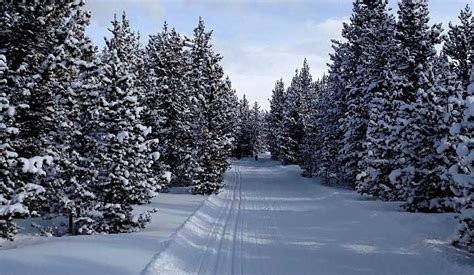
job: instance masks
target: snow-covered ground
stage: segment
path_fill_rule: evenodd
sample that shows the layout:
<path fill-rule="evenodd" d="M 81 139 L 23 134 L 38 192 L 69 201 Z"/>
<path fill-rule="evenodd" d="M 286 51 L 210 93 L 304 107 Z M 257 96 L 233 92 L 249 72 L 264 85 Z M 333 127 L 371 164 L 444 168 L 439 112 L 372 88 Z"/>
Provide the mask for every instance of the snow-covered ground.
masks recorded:
<path fill-rule="evenodd" d="M 453 214 L 410 214 L 399 210 L 399 204 L 373 201 L 358 195 L 353 191 L 322 186 L 314 179 L 305 179 L 300 176 L 300 170 L 294 166 L 283 166 L 266 158 L 259 161 L 234 161 L 233 169 L 226 176 L 227 186 L 221 194 L 209 198 L 175 235 L 173 240 L 157 254 L 155 258 L 144 270 L 144 274 L 318 274 L 326 275 L 333 274 L 418 274 L 441 275 L 456 274 L 463 275 L 474 274 L 474 257 L 449 245 L 449 239 L 454 232 L 456 222 Z"/>
<path fill-rule="evenodd" d="M 358 195 L 353 191 L 322 186 L 315 180 L 300 177 L 300 169 L 294 166 L 282 166 L 266 157 L 256 162 L 250 159 L 233 162 L 233 167 L 226 175 L 226 187 L 218 196 L 211 196 L 202 203 L 204 197 L 185 194 L 160 194 L 149 207 L 157 207 L 161 210 L 154 214 L 153 223 L 143 232 L 128 234 L 54 238 L 34 237 L 22 233 L 10 249 L 0 250 L 0 274 L 215 274 L 219 275 L 234 274 L 375 274 L 379 275 L 392 274 L 463 275 L 474 274 L 474 257 L 448 245 L 456 224 L 453 214 L 410 214 L 399 210 L 399 204 L 373 201 Z"/>
<path fill-rule="evenodd" d="M 158 212 L 153 214 L 152 223 L 142 232 L 127 234 L 84 236 L 63 237 L 59 238 L 36 237 L 28 234 L 20 234 L 14 243 L 3 243 L 4 247 L 0 249 L 0 275 L 35 275 L 46 274 L 51 275 L 55 274 L 62 275 L 78 274 L 82 275 L 109 274 L 119 275 L 124 274 L 139 274 L 156 253 L 163 247 L 173 234 L 196 210 L 206 197 L 200 196 L 195 196 L 174 190 L 173 193 L 159 194 L 147 208 L 158 208 Z"/>

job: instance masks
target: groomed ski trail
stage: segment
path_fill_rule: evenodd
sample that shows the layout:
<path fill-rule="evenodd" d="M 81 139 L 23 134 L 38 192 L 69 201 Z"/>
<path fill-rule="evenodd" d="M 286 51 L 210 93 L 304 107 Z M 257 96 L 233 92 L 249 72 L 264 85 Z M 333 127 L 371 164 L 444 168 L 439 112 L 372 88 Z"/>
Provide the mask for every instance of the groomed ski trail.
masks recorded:
<path fill-rule="evenodd" d="M 351 191 L 322 186 L 314 179 L 301 178 L 299 169 L 294 166 L 283 166 L 266 158 L 257 161 L 249 160 L 233 161 L 232 169 L 227 172 L 225 179 L 226 186 L 219 195 L 210 196 L 176 234 L 167 246 L 155 256 L 142 273 L 147 274 L 213 274 L 217 275 L 236 274 L 402 274 L 441 274 L 474 274 L 474 261 L 473 256 L 450 247 L 449 242 L 455 223 L 453 214 L 412 214 L 399 211 L 398 203 L 375 202 L 364 198 Z"/>

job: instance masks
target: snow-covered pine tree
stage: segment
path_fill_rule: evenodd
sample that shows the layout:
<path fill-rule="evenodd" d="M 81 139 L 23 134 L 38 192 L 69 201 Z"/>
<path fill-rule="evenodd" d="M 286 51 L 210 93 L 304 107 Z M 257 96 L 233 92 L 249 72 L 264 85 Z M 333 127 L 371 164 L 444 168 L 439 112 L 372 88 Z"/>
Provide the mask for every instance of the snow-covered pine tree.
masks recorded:
<path fill-rule="evenodd" d="M 458 236 L 453 244 L 467 248 L 469 251 L 474 252 L 474 134 L 474 64 L 471 69 L 470 82 L 467 91 L 467 95 L 464 102 L 463 114 L 463 118 L 461 122 L 453 125 L 451 132 L 456 136 L 458 142 L 456 148 L 459 160 L 458 162 L 453 164 L 449 171 L 454 182 L 451 188 L 459 199 L 461 206 L 461 214 L 459 218 Z"/>
<path fill-rule="evenodd" d="M 369 120 L 369 111 L 368 104 L 373 101 L 374 91 L 371 91 L 380 77 L 371 77 L 370 66 L 373 61 L 372 52 L 369 48 L 374 46 L 369 44 L 375 39 L 372 34 L 377 26 L 387 20 L 387 15 L 385 10 L 386 0 L 361 0 L 354 2 L 353 13 L 349 23 L 345 24 L 341 35 L 346 39 L 348 44 L 347 69 L 345 72 L 348 85 L 345 88 L 345 99 L 347 107 L 341 126 L 344 132 L 343 145 L 341 152 L 343 164 L 343 172 L 348 183 L 355 186 L 358 181 L 365 175 L 366 165 L 364 161 L 368 156 L 368 152 L 366 144 L 367 138 L 367 131 Z"/>
<path fill-rule="evenodd" d="M 229 164 L 225 154 L 228 137 L 226 137 L 222 127 L 225 122 L 223 114 L 227 111 L 226 109 L 227 105 L 225 101 L 225 84 L 223 70 L 219 63 L 221 59 L 220 55 L 214 52 L 211 42 L 211 38 L 212 32 L 206 32 L 203 20 L 200 17 L 198 26 L 194 30 L 194 36 L 191 42 L 190 56 L 189 60 L 190 64 L 190 75 L 189 86 L 192 90 L 195 104 L 194 110 L 199 114 L 195 119 L 194 136 L 193 142 L 196 147 L 196 158 L 198 165 L 194 181 L 195 186 L 194 193 L 207 194 L 218 192 L 223 185 L 223 174 Z"/>
<path fill-rule="evenodd" d="M 244 94 L 242 98 L 239 102 L 237 111 L 238 121 L 237 131 L 234 148 L 234 155 L 239 159 L 243 157 L 247 157 L 252 156 L 251 135 L 251 129 L 250 109 L 249 102 Z"/>
<path fill-rule="evenodd" d="M 272 159 L 276 160 L 280 159 L 280 150 L 282 146 L 281 136 L 282 134 L 283 108 L 284 103 L 286 95 L 286 91 L 284 87 L 283 79 L 279 79 L 275 84 L 275 87 L 272 92 L 272 96 L 270 100 L 270 110 L 269 114 L 267 118 L 267 122 L 269 129 L 268 134 L 266 138 L 268 146 Z"/>
<path fill-rule="evenodd" d="M 310 93 L 307 94 L 307 109 L 305 114 L 304 125 L 305 132 L 300 149 L 301 153 L 301 161 L 300 165 L 303 170 L 302 176 L 312 177 L 315 172 L 316 159 L 318 158 L 321 151 L 321 143 L 319 139 L 321 132 L 319 126 L 319 124 L 322 112 L 319 108 L 321 93 L 323 88 L 321 81 L 317 80 L 312 84 Z"/>
<path fill-rule="evenodd" d="M 2 168 L 2 175 L 9 178 L 2 182 L 2 206 L 2 219 L 6 217 L 7 230 L 7 238 L 12 238 L 15 231 L 15 225 L 11 222 L 12 218 L 24 218 L 50 212 L 49 198 L 56 195 L 56 190 L 46 184 L 49 180 L 44 176 L 51 177 L 50 168 L 54 158 L 58 158 L 57 151 L 54 146 L 55 141 L 53 133 L 56 128 L 56 121 L 54 80 L 49 78 L 50 69 L 54 69 L 54 50 L 63 44 L 67 29 L 66 20 L 76 5 L 75 1 L 65 1 L 61 4 L 48 1 L 25 1 L 19 2 L 9 1 L 2 4 L 2 58 L 8 70 L 3 70 L 3 77 L 6 81 L 2 89 L 3 98 L 8 102 L 7 110 L 9 125 L 5 134 L 15 134 L 14 138 L 1 139 L 7 141 L 9 159 Z"/>
<path fill-rule="evenodd" d="M 397 30 L 395 36 L 399 49 L 396 54 L 397 64 L 397 73 L 394 91 L 396 107 L 394 129 L 391 139 L 395 141 L 396 155 L 397 160 L 394 164 L 394 169 L 390 175 L 391 184 L 400 189 L 401 198 L 405 197 L 410 191 L 412 181 L 416 182 L 424 175 L 415 169 L 422 166 L 424 150 L 432 147 L 423 137 L 430 134 L 423 132 L 425 122 L 419 114 L 423 111 L 419 97 L 434 85 L 429 77 L 431 71 L 437 55 L 435 46 L 441 42 L 441 24 L 436 24 L 431 27 L 428 25 L 429 19 L 428 1 L 424 0 L 404 0 L 399 3 Z"/>
<path fill-rule="evenodd" d="M 103 89 L 101 96 L 99 131 L 101 138 L 98 145 L 95 162 L 100 172 L 99 180 L 101 184 L 96 192 L 101 203 L 100 211 L 102 212 L 103 219 L 97 230 L 111 233 L 131 231 L 138 227 L 143 227 L 145 221 L 132 215 L 132 206 L 149 202 L 159 188 L 162 181 L 162 171 L 151 170 L 159 156 L 156 146 L 157 140 L 146 138 L 152 129 L 142 124 L 144 93 L 139 84 L 136 65 L 140 63 L 134 50 L 137 50 L 138 37 L 130 28 L 129 23 L 124 13 L 120 22 L 115 15 L 112 24 L 112 37 L 106 40 L 106 46 L 102 55 L 103 71 L 100 77 Z"/>
<path fill-rule="evenodd" d="M 458 77 L 462 82 L 466 89 L 469 82 L 470 70 L 471 66 L 474 62 L 474 17 L 472 16 L 472 12 L 468 4 L 465 9 L 461 11 L 459 17 L 460 23 L 459 25 L 455 25 L 450 22 L 448 33 L 445 37 L 445 42 L 443 48 L 444 53 L 450 57 L 452 62 L 452 65 Z"/>
<path fill-rule="evenodd" d="M 189 185 L 192 179 L 193 166 L 192 149 L 192 132 L 191 128 L 192 118 L 189 99 L 192 95 L 186 85 L 187 70 L 185 50 L 184 52 L 185 40 L 173 29 L 169 31 L 166 22 L 161 33 L 151 36 L 147 48 L 147 69 L 148 75 L 147 86 L 147 98 L 145 103 L 147 107 L 146 118 L 147 125 L 151 125 L 155 130 L 150 135 L 159 139 L 161 146 L 161 160 L 169 167 L 172 174 L 172 184 Z"/>
<path fill-rule="evenodd" d="M 230 78 L 226 77 L 225 81 L 223 98 L 225 106 L 223 114 L 224 121 L 222 130 L 226 137 L 227 141 L 225 144 L 223 152 L 228 156 L 232 155 L 234 156 L 236 142 L 239 132 L 239 104 L 239 100 L 235 89 L 232 88 L 232 84 Z"/>
<path fill-rule="evenodd" d="M 314 152 L 314 157 L 316 168 L 315 173 L 323 179 L 325 183 L 329 183 L 332 179 L 343 180 L 343 175 L 339 169 L 342 163 L 341 149 L 343 145 L 342 142 L 344 131 L 340 126 L 347 107 L 346 103 L 344 99 L 345 93 L 344 89 L 347 85 L 349 74 L 346 73 L 350 64 L 346 61 L 349 53 L 349 48 L 347 43 L 333 40 L 333 45 L 334 53 L 330 55 L 331 61 L 329 65 L 329 72 L 326 86 L 319 97 L 317 104 L 319 114 L 317 124 L 320 129 L 320 135 L 317 139 L 322 143 L 318 147 L 322 150 Z"/>
<path fill-rule="evenodd" d="M 92 221 L 91 217 L 97 205 L 96 197 L 92 191 L 96 182 L 97 171 L 92 163 L 92 154 L 95 150 L 95 133 L 91 126 L 97 115 L 99 62 L 96 49 L 89 38 L 85 36 L 85 31 L 90 19 L 90 13 L 82 10 L 85 2 L 79 1 L 72 6 L 63 29 L 57 30 L 64 33 L 63 43 L 56 47 L 48 60 L 49 64 L 48 77 L 50 81 L 50 87 L 54 91 L 55 129 L 50 132 L 56 154 L 55 166 L 44 185 L 48 193 L 48 215 L 69 215 L 69 233 L 91 233 L 88 223 Z"/>
<path fill-rule="evenodd" d="M 285 101 L 283 108 L 281 160 L 282 160 L 284 164 L 300 164 L 302 160 L 302 149 L 305 130 L 305 120 L 308 115 L 310 107 L 310 99 L 313 92 L 313 84 L 309 66 L 305 57 L 301 71 L 296 70 L 295 76 L 293 78 L 290 86 L 287 90 Z"/>
<path fill-rule="evenodd" d="M 393 187 L 389 179 L 392 168 L 392 164 L 396 155 L 393 149 L 393 142 L 390 138 L 394 119 L 393 90 L 392 80 L 396 62 L 393 55 L 397 48 L 394 40 L 395 20 L 393 16 L 388 13 L 386 0 L 364 2 L 365 6 L 359 10 L 365 13 L 365 22 L 358 28 L 363 28 L 364 35 L 356 39 L 363 50 L 360 57 L 364 62 L 358 66 L 357 79 L 357 85 L 363 85 L 359 88 L 363 100 L 358 103 L 365 105 L 362 109 L 363 121 L 366 125 L 363 147 L 364 153 L 361 157 L 358 164 L 359 173 L 356 178 L 356 189 L 361 193 L 371 195 L 386 200 L 393 200 L 398 198 L 397 189 Z"/>
<path fill-rule="evenodd" d="M 299 158 L 300 154 L 299 145 L 304 135 L 303 125 L 301 122 L 301 114 L 300 110 L 301 96 L 299 87 L 299 73 L 297 69 L 291 83 L 291 84 L 287 89 L 285 103 L 283 107 L 282 135 L 281 144 L 280 158 L 284 165 L 294 164 L 298 164 L 300 159 Z"/>
<path fill-rule="evenodd" d="M 0 151 L 1 149 L 0 159 L 0 238 L 12 240 L 16 233 L 16 226 L 13 221 L 15 213 L 11 207 L 15 202 L 12 203 L 12 199 L 16 192 L 13 188 L 15 185 L 15 177 L 12 173 L 13 167 L 17 165 L 17 154 L 11 145 L 11 141 L 19 130 L 14 125 L 13 117 L 15 108 L 11 105 L 10 101 L 11 91 L 8 85 L 8 67 L 6 57 L 8 43 L 9 31 L 11 27 L 11 14 L 12 10 L 9 10 L 7 5 L 0 6 L 0 24 L 3 28 L 0 31 L 0 109 Z"/>
<path fill-rule="evenodd" d="M 418 113 L 420 130 L 419 135 L 420 141 L 427 147 L 417 151 L 418 160 L 416 164 L 416 170 L 420 175 L 411 182 L 408 188 L 408 201 L 403 207 L 410 211 L 435 212 L 443 212 L 456 210 L 455 195 L 450 188 L 452 184 L 448 172 L 449 166 L 457 160 L 455 149 L 455 143 L 450 133 L 452 125 L 461 121 L 460 113 L 463 91 L 462 82 L 458 81 L 455 73 L 451 72 L 447 56 L 442 55 L 438 60 L 430 77 L 433 84 L 428 90 L 420 89 L 418 97 Z"/>
<path fill-rule="evenodd" d="M 254 102 L 252 109 L 250 111 L 250 144 L 251 150 L 253 155 L 257 154 L 261 152 L 263 148 L 263 138 L 262 134 L 263 128 L 263 114 L 258 103 L 259 102 Z"/>
<path fill-rule="evenodd" d="M 313 151 L 314 140 L 312 138 L 314 131 L 314 129 L 311 124 L 313 123 L 312 119 L 312 115 L 314 110 L 314 102 L 316 98 L 317 94 L 317 84 L 313 82 L 312 77 L 310 73 L 310 69 L 306 57 L 303 62 L 303 66 L 300 72 L 300 88 L 302 93 L 301 112 L 301 122 L 303 126 L 304 135 L 301 140 L 299 146 L 299 150 L 300 158 L 299 165 L 306 171 L 302 173 L 306 174 L 305 172 L 309 172 L 308 176 L 312 175 L 313 160 L 311 155 L 311 151 Z"/>
<path fill-rule="evenodd" d="M 218 168 L 217 172 L 223 176 L 229 167 L 228 157 L 231 156 L 236 133 L 234 128 L 237 122 L 237 118 L 238 98 L 234 89 L 232 89 L 232 85 L 229 77 L 223 79 L 221 89 L 221 93 L 219 97 L 220 115 L 220 119 L 219 128 L 215 129 L 222 138 L 222 145 L 221 149 L 217 154 L 220 161 L 218 164 Z"/>

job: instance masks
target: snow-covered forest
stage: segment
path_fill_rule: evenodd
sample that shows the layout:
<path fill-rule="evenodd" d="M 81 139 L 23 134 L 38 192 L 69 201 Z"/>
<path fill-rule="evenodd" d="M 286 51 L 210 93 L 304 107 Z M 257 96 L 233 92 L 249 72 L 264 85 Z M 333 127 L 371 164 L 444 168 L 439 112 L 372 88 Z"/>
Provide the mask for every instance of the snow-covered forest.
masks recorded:
<path fill-rule="evenodd" d="M 2 3 L 0 63 L 1 73 L 1 129 L 0 236 L 13 241 L 16 231 L 15 219 L 64 216 L 69 218 L 68 234 L 116 233 L 133 231 L 144 227 L 149 220 L 149 213 L 131 215 L 134 205 L 148 204 L 155 194 L 169 185 L 192 186 L 194 193 L 209 194 L 216 192 L 222 187 L 223 174 L 229 166 L 228 158 L 238 139 L 244 146 L 238 146 L 240 155 L 252 155 L 259 147 L 260 138 L 253 138 L 261 129 L 262 113 L 257 104 L 250 110 L 248 102 L 244 97 L 240 103 L 219 62 L 222 57 L 212 49 L 211 31 L 205 30 L 204 21 L 200 20 L 191 37 L 182 36 L 165 23 L 161 32 L 151 36 L 147 45 L 141 45 L 139 33 L 131 29 L 126 14 L 113 17 L 105 47 L 100 51 L 84 33 L 90 19 L 90 13 L 84 10 L 82 1 L 70 1 L 66 4 L 54 4 L 47 1 Z"/>
<path fill-rule="evenodd" d="M 469 5 L 447 26 L 430 23 L 429 0 L 401 0 L 395 13 L 389 7 L 388 0 L 353 0 L 351 17 L 342 26 L 342 39 L 333 40 L 327 74 L 313 78 L 308 58 L 289 83 L 277 79 L 271 95 L 269 111 L 245 95 L 239 97 L 222 64 L 223 57 L 216 48 L 213 34 L 201 16 L 189 34 L 181 33 L 164 21 L 158 32 L 143 40 L 139 30 L 132 28 L 126 12 L 111 15 L 104 47 L 98 47 L 86 33 L 93 16 L 83 0 L 41 1 L 3 1 L 0 6 L 0 274 L 34 274 L 279 274 L 462 274 L 473 271 L 474 235 L 474 17 Z M 47 255 L 62 256 L 70 252 L 72 265 L 54 263 Z M 32 260 L 28 265 L 18 254 Z"/>
<path fill-rule="evenodd" d="M 411 212 L 459 212 L 459 229 L 454 244 L 474 252 L 474 39 L 474 19 L 469 5 L 461 11 L 458 22 L 449 25 L 445 34 L 441 24 L 429 25 L 428 1 L 400 1 L 397 18 L 387 10 L 387 1 L 354 1 L 353 12 L 349 22 L 343 25 L 341 41 L 334 41 L 328 75 L 313 81 L 306 59 L 301 69 L 296 71 L 290 85 L 285 89 L 282 79 L 276 82 L 271 101 L 271 109 L 267 117 L 269 131 L 268 146 L 273 158 L 287 164 L 299 164 L 303 170 L 303 177 L 319 176 L 327 184 L 346 184 L 356 189 L 360 194 L 369 195 L 384 201 L 404 201 L 403 208 Z M 436 48 L 442 45 L 439 53 Z"/>

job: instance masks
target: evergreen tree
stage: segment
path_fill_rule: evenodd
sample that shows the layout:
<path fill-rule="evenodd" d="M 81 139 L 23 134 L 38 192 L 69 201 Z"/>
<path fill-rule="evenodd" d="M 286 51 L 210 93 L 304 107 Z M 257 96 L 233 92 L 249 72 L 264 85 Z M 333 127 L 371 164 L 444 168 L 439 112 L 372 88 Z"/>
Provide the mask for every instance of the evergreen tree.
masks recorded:
<path fill-rule="evenodd" d="M 450 21 L 448 34 L 445 38 L 445 42 L 443 48 L 444 53 L 450 57 L 452 61 L 452 66 L 454 67 L 455 71 L 465 88 L 466 88 L 469 83 L 470 68 L 474 61 L 474 19 L 470 7 L 466 5 L 465 9 L 461 11 L 459 16 L 460 24 L 458 25 L 453 25 Z"/>
<path fill-rule="evenodd" d="M 292 164 L 298 164 L 300 155 L 299 144 L 303 137 L 304 133 L 300 110 L 301 98 L 300 89 L 298 88 L 299 82 L 299 73 L 297 69 L 290 85 L 287 90 L 287 94 L 283 108 L 282 137 L 281 160 L 285 165 Z"/>
<path fill-rule="evenodd" d="M 416 165 L 417 173 L 421 174 L 408 187 L 408 198 L 407 202 L 404 206 L 408 211 L 440 212 L 453 211 L 457 208 L 454 202 L 454 195 L 450 187 L 452 184 L 447 172 L 447 164 L 454 163 L 457 159 L 455 151 L 455 145 L 450 133 L 450 129 L 453 124 L 460 121 L 458 110 L 462 107 L 458 104 L 462 101 L 463 90 L 462 85 L 455 74 L 451 72 L 447 57 L 443 55 L 438 61 L 433 71 L 433 86 L 427 90 L 419 89 L 420 95 L 418 95 L 418 115 L 420 123 L 419 126 L 422 130 L 420 134 L 420 141 L 427 146 L 417 153 L 418 160 Z"/>
<path fill-rule="evenodd" d="M 190 185 L 192 178 L 193 168 L 192 149 L 191 112 L 189 99 L 191 95 L 186 85 L 186 69 L 185 41 L 173 28 L 170 32 L 165 22 L 163 31 L 157 35 L 151 36 L 147 48 L 147 85 L 147 98 L 145 103 L 147 107 L 145 122 L 158 131 L 153 131 L 151 135 L 159 140 L 161 145 L 161 160 L 169 167 L 172 174 L 172 183 L 180 185 Z"/>
<path fill-rule="evenodd" d="M 282 136 L 282 141 L 281 158 L 284 164 L 300 164 L 302 160 L 303 141 L 305 132 L 305 121 L 308 117 L 313 89 L 312 77 L 309 71 L 309 66 L 305 58 L 301 71 L 297 70 L 290 86 L 287 91 L 285 102 L 283 109 Z"/>
<path fill-rule="evenodd" d="M 258 103 L 254 101 L 254 105 L 250 111 L 250 123 L 251 121 L 250 130 L 250 146 L 252 153 L 252 155 L 255 155 L 262 151 L 264 145 L 263 142 L 263 137 L 262 133 L 263 129 L 263 114 Z"/>
<path fill-rule="evenodd" d="M 459 199 L 462 213 L 459 219 L 458 235 L 455 241 L 455 245 L 459 245 L 468 249 L 469 251 L 474 252 L 474 163 L 474 139 L 473 135 L 474 131 L 474 64 L 471 70 L 470 83 L 464 103 L 463 114 L 463 118 L 461 122 L 453 125 L 451 132 L 457 139 L 456 150 L 459 158 L 458 162 L 453 164 L 449 171 L 454 181 L 454 183 L 451 188 Z"/>
<path fill-rule="evenodd" d="M 98 202 L 93 190 L 97 181 L 96 176 L 98 171 L 93 164 L 93 153 L 96 148 L 95 129 L 91 128 L 97 118 L 97 113 L 100 63 L 97 57 L 96 50 L 89 38 L 85 36 L 85 29 L 89 23 L 91 13 L 82 11 L 84 4 L 82 1 L 72 8 L 71 13 L 62 31 L 66 34 L 63 43 L 54 49 L 48 76 L 50 80 L 55 99 L 54 104 L 56 129 L 50 133 L 58 159 L 44 186 L 50 191 L 48 195 L 49 214 L 58 215 L 69 215 L 69 233 L 93 233 L 91 225 Z"/>
<path fill-rule="evenodd" d="M 386 57 L 374 56 L 380 52 L 373 43 L 383 42 L 385 46 L 391 42 L 390 31 L 382 28 L 391 28 L 393 19 L 389 17 L 386 11 L 387 0 L 361 0 L 354 2 L 353 12 L 350 23 L 344 25 L 342 36 L 347 39 L 348 50 L 346 70 L 344 71 L 347 84 L 345 88 L 345 99 L 347 106 L 341 126 L 344 132 L 343 145 L 341 150 L 344 175 L 345 179 L 352 185 L 356 185 L 363 178 L 367 175 L 367 157 L 370 153 L 367 142 L 367 133 L 371 117 L 369 105 L 373 101 L 379 81 L 384 78 L 379 71 L 385 69 Z M 387 42 L 382 39 L 389 39 Z"/>
<path fill-rule="evenodd" d="M 398 63 L 396 82 L 393 87 L 396 107 L 394 128 L 391 140 L 396 141 L 396 160 L 394 168 L 389 177 L 393 186 L 399 187 L 400 198 L 405 198 L 410 191 L 412 183 L 418 182 L 425 175 L 421 169 L 417 171 L 417 167 L 422 167 L 422 162 L 427 153 L 428 148 L 432 149 L 432 143 L 428 142 L 429 134 L 423 131 L 426 122 L 420 114 L 423 110 L 422 105 L 423 101 L 420 97 L 433 87 L 433 80 L 429 78 L 437 55 L 435 46 L 441 42 L 441 24 L 428 26 L 429 18 L 428 1 L 404 0 L 399 5 L 396 39 L 399 49 L 396 56 Z"/>
<path fill-rule="evenodd" d="M 244 94 L 241 100 L 239 101 L 237 113 L 238 119 L 238 124 L 237 131 L 234 148 L 235 151 L 234 154 L 237 158 L 247 157 L 252 156 L 252 152 L 251 137 L 251 122 L 252 124 L 251 118 L 249 102 Z"/>
<path fill-rule="evenodd" d="M 103 72 L 101 76 L 101 82 L 103 86 L 103 93 L 101 97 L 99 132 L 101 133 L 96 156 L 96 163 L 100 171 L 99 180 L 101 184 L 97 191 L 101 205 L 100 209 L 103 219 L 97 230 L 111 233 L 131 231 L 138 227 L 144 227 L 144 220 L 135 218 L 132 214 L 132 206 L 149 202 L 159 188 L 161 172 L 152 169 L 159 156 L 157 149 L 157 140 L 146 138 L 152 129 L 141 124 L 142 120 L 144 93 L 139 84 L 135 65 L 139 63 L 134 52 L 137 48 L 138 36 L 130 30 L 128 21 L 124 13 L 120 22 L 115 16 L 112 22 L 112 38 L 106 40 L 106 47 L 103 54 Z"/>
<path fill-rule="evenodd" d="M 379 1 L 368 1 L 360 12 L 365 14 L 365 21 L 360 27 L 365 34 L 356 40 L 363 48 L 361 59 L 365 61 L 358 66 L 357 81 L 360 91 L 358 105 L 365 105 L 361 110 L 359 123 L 365 123 L 365 137 L 360 137 L 361 141 L 365 139 L 363 146 L 364 153 L 360 157 L 358 164 L 358 174 L 356 178 L 356 188 L 360 193 L 367 194 L 383 199 L 390 200 L 397 199 L 397 190 L 388 179 L 393 167 L 392 165 L 396 154 L 393 149 L 394 141 L 390 139 L 392 130 L 394 109 L 393 102 L 394 98 L 392 93 L 395 61 L 392 54 L 397 51 L 393 35 L 395 27 L 394 17 L 388 14 L 386 0 Z"/>
<path fill-rule="evenodd" d="M 229 136 L 224 132 L 223 127 L 225 123 L 225 117 L 223 114 L 227 111 L 225 82 L 223 79 L 223 70 L 219 63 L 221 59 L 220 55 L 214 52 L 211 42 L 211 38 L 212 32 L 206 32 L 203 20 L 201 18 L 197 27 L 195 28 L 190 51 L 190 86 L 194 93 L 195 109 L 198 115 L 195 119 L 194 138 L 193 142 L 196 146 L 196 157 L 198 165 L 194 181 L 196 186 L 193 192 L 203 194 L 209 194 L 218 192 L 223 185 L 223 175 L 229 164 L 227 160 L 226 148 L 229 141 Z"/>
<path fill-rule="evenodd" d="M 343 72 L 346 83 L 344 87 L 344 99 L 347 107 L 341 123 L 341 130 L 345 133 L 341 142 L 342 146 L 340 151 L 342 176 L 349 184 L 353 185 L 358 171 L 357 165 L 359 160 L 366 153 L 364 150 L 365 134 L 367 126 L 367 108 L 366 104 L 370 99 L 369 95 L 364 93 L 363 89 L 366 85 L 362 75 L 364 63 L 362 56 L 364 50 L 362 42 L 363 37 L 367 35 L 368 30 L 366 26 L 369 20 L 371 14 L 367 3 L 372 1 L 357 0 L 353 4 L 353 12 L 349 23 L 344 23 L 342 33 L 343 38 L 347 39 L 347 50 L 345 58 L 345 68 Z"/>
<path fill-rule="evenodd" d="M 322 88 L 319 80 L 312 84 L 311 92 L 308 95 L 307 99 L 308 105 L 307 103 L 308 108 L 306 111 L 304 122 L 305 133 L 302 142 L 301 149 L 301 163 L 300 165 L 303 170 L 303 176 L 312 177 L 315 171 L 315 165 L 317 157 L 319 157 L 316 152 L 320 152 L 321 148 L 320 146 L 321 144 L 319 138 L 320 131 L 318 122 L 320 121 L 322 111 L 319 108 L 321 94 Z"/>
<path fill-rule="evenodd" d="M 2 235 L 11 240 L 17 229 L 12 219 L 42 215 L 52 211 L 49 199 L 57 193 L 49 184 L 52 174 L 53 160 L 57 161 L 59 157 L 58 152 L 55 147 L 56 115 L 56 99 L 55 80 L 48 77 L 57 64 L 55 60 L 57 53 L 53 50 L 63 45 L 70 29 L 66 20 L 81 3 L 70 1 L 58 4 L 49 1 L 15 2 L 2 3 L 2 43 L 1 47 L 2 61 L 2 129 L 5 124 L 5 129 L 1 134 L 2 146 L 6 149 L 2 155 L 1 205 Z"/>
<path fill-rule="evenodd" d="M 272 92 L 272 97 L 270 101 L 270 110 L 267 121 L 268 126 L 270 130 L 266 138 L 270 153 L 271 153 L 272 159 L 276 160 L 280 158 L 280 152 L 282 145 L 282 129 L 283 113 L 283 109 L 286 93 L 284 86 L 283 80 L 281 79 L 276 82 L 275 87 Z"/>
<path fill-rule="evenodd" d="M 224 114 L 225 121 L 223 129 L 228 136 L 228 140 L 233 142 L 228 143 L 225 150 L 226 154 L 232 154 L 232 150 L 235 150 L 235 144 L 239 131 L 239 100 L 235 89 L 232 88 L 232 84 L 230 79 L 228 76 L 225 81 L 224 92 L 224 97 L 226 107 Z"/>
<path fill-rule="evenodd" d="M 341 126 L 347 105 L 344 99 L 345 94 L 344 87 L 346 87 L 349 75 L 345 73 L 349 64 L 347 61 L 349 50 L 348 44 L 337 41 L 333 41 L 333 45 L 334 53 L 330 55 L 332 63 L 329 66 L 329 72 L 326 86 L 321 93 L 317 102 L 318 116 L 315 128 L 319 129 L 317 133 L 316 139 L 320 141 L 319 150 L 314 152 L 315 158 L 316 174 L 322 177 L 325 183 L 329 183 L 331 179 L 344 180 L 340 169 L 342 162 L 341 150 L 343 145 L 342 142 L 344 132 Z"/>

